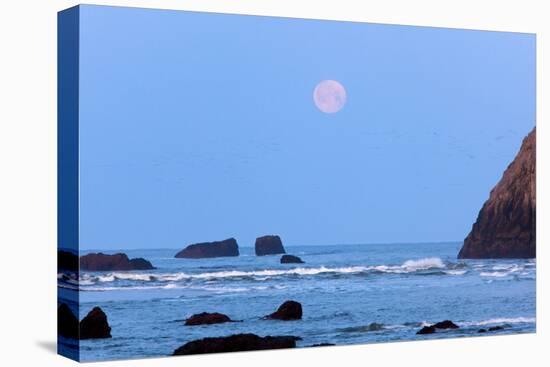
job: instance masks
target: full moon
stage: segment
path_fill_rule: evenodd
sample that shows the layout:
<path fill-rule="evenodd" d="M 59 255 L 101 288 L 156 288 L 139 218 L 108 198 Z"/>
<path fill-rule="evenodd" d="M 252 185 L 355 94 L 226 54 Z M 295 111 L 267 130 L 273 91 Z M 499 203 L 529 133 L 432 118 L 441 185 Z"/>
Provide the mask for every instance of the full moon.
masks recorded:
<path fill-rule="evenodd" d="M 345 89 L 342 84 L 334 80 L 323 80 L 317 84 L 313 92 L 313 99 L 316 106 L 324 113 L 335 113 L 342 109 L 346 102 L 347 94 Z"/>

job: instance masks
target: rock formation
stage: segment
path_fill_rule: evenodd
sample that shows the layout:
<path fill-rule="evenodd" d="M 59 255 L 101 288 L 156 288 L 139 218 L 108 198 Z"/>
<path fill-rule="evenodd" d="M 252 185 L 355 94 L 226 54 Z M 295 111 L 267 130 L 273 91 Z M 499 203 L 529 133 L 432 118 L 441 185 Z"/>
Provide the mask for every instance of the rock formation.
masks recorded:
<path fill-rule="evenodd" d="M 67 304 L 63 303 L 58 307 L 57 318 L 57 324 L 58 334 L 64 337 L 69 338 L 77 339 L 78 337 L 79 323 L 77 318 L 68 306 Z"/>
<path fill-rule="evenodd" d="M 206 338 L 189 342 L 176 349 L 172 355 L 184 355 L 210 353 L 220 353 L 242 351 L 265 350 L 271 349 L 296 348 L 296 338 L 291 336 L 269 336 L 263 337 L 253 334 L 238 334 L 225 337 L 214 337 Z"/>
<path fill-rule="evenodd" d="M 237 242 L 233 237 L 222 241 L 206 242 L 202 243 L 192 244 L 179 252 L 174 256 L 177 258 L 189 258 L 194 259 L 205 258 L 226 257 L 239 256 L 239 251 Z"/>
<path fill-rule="evenodd" d="M 426 334 L 431 334 L 435 333 L 437 329 L 458 329 L 459 327 L 451 321 L 450 320 L 446 320 L 444 321 L 438 322 L 432 325 L 426 326 L 425 326 L 420 330 L 415 334 L 421 335 Z"/>
<path fill-rule="evenodd" d="M 212 324 L 223 323 L 232 321 L 228 316 L 220 313 L 212 313 L 202 312 L 204 313 L 195 314 L 193 315 L 185 321 L 185 325 L 191 326 L 208 324 Z"/>
<path fill-rule="evenodd" d="M 296 256 L 292 255 L 286 255 L 286 254 L 281 257 L 280 262 L 281 264 L 296 263 L 304 263 L 304 261 L 300 258 Z"/>
<path fill-rule="evenodd" d="M 291 320 L 297 320 L 302 318 L 302 308 L 301 304 L 295 301 L 289 300 L 291 301 L 285 301 L 277 310 L 277 311 L 269 315 L 265 316 L 266 319 L 274 319 L 286 321 Z"/>
<path fill-rule="evenodd" d="M 257 238 L 255 242 L 255 252 L 257 256 L 271 255 L 276 254 L 284 254 L 286 253 L 281 240 L 279 236 L 275 235 L 270 235 Z"/>
<path fill-rule="evenodd" d="M 78 271 L 79 263 L 78 256 L 71 252 L 63 250 L 59 250 L 57 257 L 58 271 L 67 271 L 76 272 Z"/>
<path fill-rule="evenodd" d="M 82 270 L 95 271 L 116 271 L 139 270 L 148 270 L 155 269 L 150 262 L 142 258 L 129 259 L 127 255 L 123 253 L 118 253 L 113 255 L 109 255 L 101 253 L 91 253 L 80 257 L 80 266 Z"/>
<path fill-rule="evenodd" d="M 500 181 L 491 191 L 489 199 L 485 202 L 471 231 L 464 241 L 464 244 L 457 257 L 474 259 L 487 258 L 536 258 L 536 129 L 533 129 L 524 140 L 518 154 L 505 171 Z"/>
<path fill-rule="evenodd" d="M 90 339 L 107 338 L 111 338 L 111 333 L 110 335 L 111 328 L 108 323 L 107 317 L 105 313 L 98 307 L 94 307 L 88 314 L 85 318 L 81 320 L 80 325 L 80 339 Z"/>

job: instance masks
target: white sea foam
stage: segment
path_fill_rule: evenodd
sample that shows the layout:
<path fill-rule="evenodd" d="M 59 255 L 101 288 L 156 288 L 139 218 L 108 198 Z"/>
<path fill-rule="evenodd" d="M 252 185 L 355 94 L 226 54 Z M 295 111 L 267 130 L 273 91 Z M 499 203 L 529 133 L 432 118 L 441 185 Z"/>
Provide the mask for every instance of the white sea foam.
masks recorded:
<path fill-rule="evenodd" d="M 340 267 L 299 267 L 291 269 L 269 269 L 249 271 L 242 271 L 236 270 L 195 273 L 175 272 L 177 273 L 150 273 L 118 272 L 96 275 L 84 273 L 79 280 L 80 285 L 89 285 L 119 281 L 156 282 L 175 282 L 194 279 L 199 279 L 207 281 L 228 278 L 253 278 L 258 281 L 266 280 L 272 277 L 285 276 L 313 276 L 321 274 L 355 274 L 371 272 L 398 273 L 412 273 L 425 270 L 446 268 L 441 258 L 425 258 L 416 260 L 407 260 L 401 265 L 358 266 Z M 461 272 L 452 270 L 447 274 L 452 275 L 461 275 Z"/>
<path fill-rule="evenodd" d="M 535 323 L 537 318 L 527 317 L 518 317 L 516 318 L 497 318 L 479 321 L 458 323 L 463 326 L 481 326 L 497 324 L 506 324 L 529 323 Z"/>

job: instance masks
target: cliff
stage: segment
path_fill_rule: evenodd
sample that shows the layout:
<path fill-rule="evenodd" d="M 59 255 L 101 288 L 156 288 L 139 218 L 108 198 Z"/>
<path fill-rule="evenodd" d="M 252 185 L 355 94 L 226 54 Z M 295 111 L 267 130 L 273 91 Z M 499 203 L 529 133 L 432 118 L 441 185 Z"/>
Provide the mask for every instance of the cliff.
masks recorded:
<path fill-rule="evenodd" d="M 458 254 L 458 258 L 478 259 L 483 258 L 536 258 L 536 129 L 534 128 L 523 141 L 521 148 L 514 160 L 505 171 L 501 179 L 491 192 L 489 198 L 484 204 L 471 231 L 464 241 L 464 245 Z"/>

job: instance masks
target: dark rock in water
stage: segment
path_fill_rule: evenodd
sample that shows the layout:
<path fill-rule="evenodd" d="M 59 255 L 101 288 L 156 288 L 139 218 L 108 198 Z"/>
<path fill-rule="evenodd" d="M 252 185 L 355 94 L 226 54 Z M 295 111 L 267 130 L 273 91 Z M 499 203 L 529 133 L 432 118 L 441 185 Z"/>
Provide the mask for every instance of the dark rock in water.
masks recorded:
<path fill-rule="evenodd" d="M 421 335 L 424 334 L 431 334 L 435 333 L 437 329 L 458 329 L 459 327 L 451 321 L 449 320 L 443 320 L 445 321 L 438 322 L 434 324 L 429 326 L 425 326 L 415 334 Z"/>
<path fill-rule="evenodd" d="M 57 258 L 58 270 L 63 270 L 68 271 L 77 272 L 79 266 L 78 255 L 75 254 L 68 251 L 60 250 L 59 249 Z"/>
<path fill-rule="evenodd" d="M 67 304 L 63 303 L 58 307 L 57 318 L 57 322 L 58 334 L 64 337 L 69 338 L 78 339 L 79 322 L 77 318 L 68 306 Z"/>
<path fill-rule="evenodd" d="M 174 256 L 177 258 L 188 258 L 192 259 L 207 258 L 226 257 L 239 256 L 239 251 L 237 242 L 233 237 L 222 241 L 206 242 L 202 243 L 192 244 L 179 252 Z"/>
<path fill-rule="evenodd" d="M 435 326 L 431 325 L 433 326 L 425 326 L 415 334 L 421 335 L 428 334 L 432 334 L 436 332 L 436 330 Z"/>
<path fill-rule="evenodd" d="M 315 344 L 308 346 L 311 347 L 318 347 L 331 346 L 335 346 L 335 344 L 329 343 L 318 343 L 320 344 Z"/>
<path fill-rule="evenodd" d="M 485 333 L 488 331 L 485 329 L 480 329 L 479 328 L 478 333 Z"/>
<path fill-rule="evenodd" d="M 255 252 L 257 256 L 271 255 L 276 254 L 284 254 L 286 253 L 281 240 L 279 236 L 275 235 L 270 235 L 257 238 L 255 242 Z"/>
<path fill-rule="evenodd" d="M 80 257 L 80 266 L 82 270 L 95 271 L 119 271 L 142 270 L 148 270 L 155 269 L 150 262 L 142 258 L 129 259 L 127 255 L 123 253 L 119 253 L 111 255 L 100 253 L 91 253 Z"/>
<path fill-rule="evenodd" d="M 105 313 L 98 307 L 94 307 L 88 314 L 80 323 L 80 339 L 90 339 L 107 338 L 111 338 L 111 333 L 110 335 L 111 328 L 108 323 L 107 317 Z"/>
<path fill-rule="evenodd" d="M 458 329 L 459 327 L 451 321 L 449 320 L 444 320 L 446 321 L 439 322 L 433 325 L 436 329 Z"/>
<path fill-rule="evenodd" d="M 172 355 L 185 355 L 211 353 L 219 353 L 243 351 L 247 351 L 290 348 L 296 348 L 296 343 L 295 338 L 290 336 L 269 336 L 263 337 L 253 334 L 238 334 L 225 337 L 214 337 L 206 338 L 189 342 L 176 349 Z"/>
<path fill-rule="evenodd" d="M 490 332 L 502 330 L 505 328 L 502 326 L 494 326 L 492 327 L 491 327 L 487 330 Z"/>
<path fill-rule="evenodd" d="M 274 319 L 286 321 L 291 320 L 297 320 L 302 318 L 302 308 L 301 304 L 295 301 L 289 300 L 291 301 L 285 301 L 277 310 L 277 311 L 269 315 L 265 316 L 266 319 Z"/>
<path fill-rule="evenodd" d="M 202 312 L 204 313 L 195 314 L 193 315 L 185 321 L 185 325 L 192 326 L 196 325 L 211 324 L 215 324 L 229 322 L 233 321 L 229 317 L 223 314 L 219 313 L 212 313 Z"/>
<path fill-rule="evenodd" d="M 280 262 L 281 264 L 294 263 L 305 263 L 299 257 L 292 255 L 286 255 L 286 254 L 281 257 Z"/>
<path fill-rule="evenodd" d="M 464 245 L 458 254 L 458 258 L 480 259 L 485 258 L 536 258 L 536 129 L 533 129 L 524 140 L 518 154 L 505 171 L 501 179 L 491 192 L 489 198 L 484 204 L 471 231 L 464 241 Z"/>

